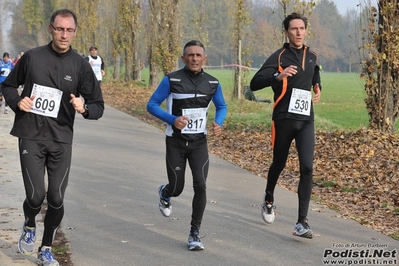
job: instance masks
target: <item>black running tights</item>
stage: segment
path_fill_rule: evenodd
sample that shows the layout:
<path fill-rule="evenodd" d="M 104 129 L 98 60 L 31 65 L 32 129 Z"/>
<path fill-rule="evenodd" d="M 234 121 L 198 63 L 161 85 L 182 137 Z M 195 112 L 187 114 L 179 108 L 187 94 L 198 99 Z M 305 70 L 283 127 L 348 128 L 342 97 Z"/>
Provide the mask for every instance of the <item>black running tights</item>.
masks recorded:
<path fill-rule="evenodd" d="M 207 143 L 207 139 L 205 138 L 191 142 L 178 138 L 166 137 L 166 165 L 169 183 L 166 186 L 164 190 L 164 196 L 169 197 L 177 197 L 182 193 L 185 182 L 185 177 L 186 163 L 188 159 L 193 178 L 193 183 L 194 195 L 192 203 L 192 208 L 191 231 L 198 231 L 200 228 L 206 204 L 206 182 L 209 166 L 209 157 Z"/>
<path fill-rule="evenodd" d="M 60 224 L 64 214 L 64 207 L 63 203 L 65 191 L 67 186 L 71 161 L 72 147 L 70 144 L 59 143 L 51 141 L 39 141 L 19 139 L 19 149 L 21 166 L 26 195 L 26 198 L 23 204 L 25 219 L 25 225 L 31 227 L 35 227 L 35 217 L 40 211 L 46 195 L 46 191 L 45 172 L 47 171 L 48 180 L 47 185 L 47 203 L 48 207 L 44 221 L 44 231 L 43 235 L 42 246 L 51 246 L 57 229 Z"/>
<path fill-rule="evenodd" d="M 285 167 L 290 147 L 293 140 L 295 139 L 296 146 L 298 154 L 300 173 L 300 178 L 298 188 L 298 198 L 299 202 L 298 217 L 298 221 L 301 221 L 307 217 L 308 211 L 312 188 L 313 162 L 315 141 L 314 138 L 314 121 L 303 121 L 288 119 L 274 121 L 275 125 L 275 138 L 273 152 L 273 161 L 269 169 L 266 188 L 266 201 L 274 202 L 273 194 L 280 174 Z"/>

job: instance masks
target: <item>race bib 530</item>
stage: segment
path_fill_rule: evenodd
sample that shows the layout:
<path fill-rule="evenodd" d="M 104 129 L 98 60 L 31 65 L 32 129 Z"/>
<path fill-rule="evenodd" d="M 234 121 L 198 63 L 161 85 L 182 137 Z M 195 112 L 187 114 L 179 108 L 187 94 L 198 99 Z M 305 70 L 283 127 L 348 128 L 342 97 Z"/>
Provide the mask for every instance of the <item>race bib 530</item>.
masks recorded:
<path fill-rule="evenodd" d="M 310 116 L 311 102 L 311 98 L 312 96 L 310 91 L 294 88 L 293 89 L 290 101 L 289 106 L 288 112 L 298 114 L 309 116 Z"/>

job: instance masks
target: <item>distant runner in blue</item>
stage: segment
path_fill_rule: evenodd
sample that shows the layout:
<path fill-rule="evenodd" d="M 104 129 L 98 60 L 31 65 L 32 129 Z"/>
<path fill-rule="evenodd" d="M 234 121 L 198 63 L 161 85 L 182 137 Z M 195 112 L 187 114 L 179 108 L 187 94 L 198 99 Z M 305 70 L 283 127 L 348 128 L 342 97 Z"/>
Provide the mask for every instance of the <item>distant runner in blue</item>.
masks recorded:
<path fill-rule="evenodd" d="M 213 133 L 217 136 L 221 135 L 222 127 L 227 112 L 227 108 L 219 81 L 214 77 L 204 72 L 202 68 L 207 59 L 204 46 L 201 42 L 193 40 L 185 44 L 181 58 L 186 67 L 165 76 L 151 97 L 147 105 L 148 112 L 167 123 L 166 132 L 166 165 L 169 184 L 159 186 L 158 192 L 160 198 L 159 208 L 164 217 L 170 217 L 172 210 L 171 197 L 177 197 L 182 193 L 184 186 L 186 165 L 188 160 L 193 176 L 194 197 L 192 203 L 192 212 L 191 227 L 187 245 L 189 250 L 203 250 L 205 246 L 201 243 L 199 232 L 206 204 L 206 182 L 209 166 L 209 158 L 207 140 L 207 113 L 211 100 L 216 108 L 215 120 L 212 124 Z M 166 99 L 166 111 L 160 106 Z"/>
<path fill-rule="evenodd" d="M 14 67 L 14 63 L 12 61 L 8 52 L 6 52 L 3 54 L 3 58 L 4 59 L 0 60 L 0 108 L 2 105 L 4 100 L 5 104 L 4 113 L 4 114 L 8 114 L 8 106 L 7 102 L 3 99 L 1 85 Z"/>

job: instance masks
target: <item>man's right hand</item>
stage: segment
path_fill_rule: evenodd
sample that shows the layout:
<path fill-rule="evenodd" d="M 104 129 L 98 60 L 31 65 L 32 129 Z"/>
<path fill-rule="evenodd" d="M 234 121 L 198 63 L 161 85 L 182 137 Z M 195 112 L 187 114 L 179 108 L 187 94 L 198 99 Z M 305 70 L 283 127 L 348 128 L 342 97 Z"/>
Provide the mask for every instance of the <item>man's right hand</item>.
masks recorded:
<path fill-rule="evenodd" d="M 289 77 L 291 77 L 297 73 L 297 66 L 293 65 L 291 65 L 289 66 L 282 71 L 277 77 L 277 79 L 281 81 L 283 79 Z"/>
<path fill-rule="evenodd" d="M 182 130 L 187 124 L 190 120 L 187 116 L 181 116 L 177 118 L 176 119 L 174 123 L 174 125 L 177 129 Z"/>
<path fill-rule="evenodd" d="M 35 97 L 36 96 L 31 96 L 33 97 L 25 97 L 18 102 L 18 108 L 22 111 L 26 112 L 30 112 L 30 110 L 33 105 L 33 101 Z"/>

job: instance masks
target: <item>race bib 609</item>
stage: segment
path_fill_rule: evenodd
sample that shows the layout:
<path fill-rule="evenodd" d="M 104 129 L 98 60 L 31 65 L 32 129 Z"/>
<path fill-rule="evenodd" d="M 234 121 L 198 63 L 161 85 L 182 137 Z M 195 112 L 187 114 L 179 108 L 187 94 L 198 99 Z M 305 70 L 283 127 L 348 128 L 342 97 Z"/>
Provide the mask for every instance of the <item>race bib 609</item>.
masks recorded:
<path fill-rule="evenodd" d="M 34 95 L 33 105 L 30 111 L 31 112 L 39 115 L 57 118 L 60 107 L 63 92 L 58 89 L 40 85 L 34 83 L 32 90 L 31 98 Z"/>

